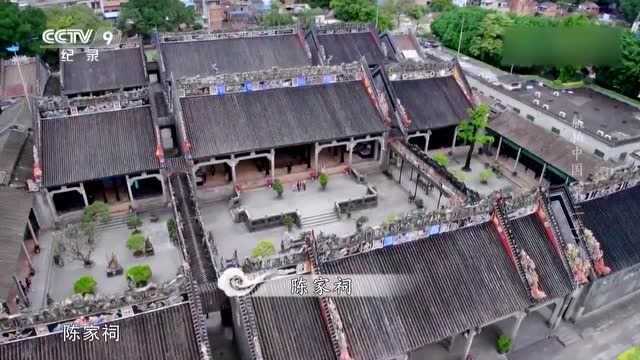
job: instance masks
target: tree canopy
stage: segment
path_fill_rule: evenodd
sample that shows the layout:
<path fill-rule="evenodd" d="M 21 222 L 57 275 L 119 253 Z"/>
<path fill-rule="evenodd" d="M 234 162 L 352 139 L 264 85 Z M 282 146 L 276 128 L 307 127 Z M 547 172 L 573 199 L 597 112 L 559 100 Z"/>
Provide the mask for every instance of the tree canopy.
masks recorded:
<path fill-rule="evenodd" d="M 469 109 L 469 118 L 461 123 L 458 128 L 458 137 L 466 143 L 470 145 L 465 164 L 462 170 L 470 171 L 470 161 L 476 144 L 489 144 L 493 142 L 494 138 L 485 134 L 485 129 L 488 123 L 489 108 L 486 104 L 482 104 L 473 109 Z"/>
<path fill-rule="evenodd" d="M 434 12 L 441 12 L 448 11 L 454 9 L 454 6 L 451 0 L 433 0 L 430 6 L 430 10 Z"/>
<path fill-rule="evenodd" d="M 294 23 L 294 19 L 290 14 L 286 13 L 280 13 L 280 9 L 278 5 L 274 3 L 269 11 L 262 17 L 261 22 L 262 26 L 276 26 L 289 25 Z"/>
<path fill-rule="evenodd" d="M 625 19 L 630 22 L 634 21 L 640 12 L 640 0 L 620 0 L 619 2 L 620 6 L 619 7 Z"/>
<path fill-rule="evenodd" d="M 380 10 L 372 0 L 330 0 L 330 6 L 334 11 L 336 18 L 343 21 L 352 22 L 375 23 L 377 17 L 378 29 L 381 31 L 385 31 L 390 29 L 393 27 L 392 14 L 387 13 L 384 9 Z"/>
<path fill-rule="evenodd" d="M 19 44 L 20 48 L 18 53 L 30 56 L 37 55 L 42 53 L 41 44 L 41 34 L 46 28 L 46 21 L 44 12 L 40 9 L 29 7 L 21 9 L 15 4 L 6 2 L 0 2 L 0 58 L 6 59 L 14 55 L 6 50 L 6 48 L 15 44 Z"/>
<path fill-rule="evenodd" d="M 156 27 L 160 31 L 175 31 L 184 26 L 191 27 L 195 25 L 195 13 L 193 7 L 187 7 L 179 0 L 130 0 L 122 6 L 118 24 L 122 30 L 148 35 L 152 33 Z"/>
<path fill-rule="evenodd" d="M 111 27 L 111 24 L 97 16 L 93 10 L 87 6 L 83 5 L 76 5 L 68 7 L 53 7 L 45 10 L 46 18 L 46 27 L 49 29 L 91 29 L 96 30 Z"/>
<path fill-rule="evenodd" d="M 252 251 L 251 256 L 251 257 L 256 258 L 260 258 L 270 256 L 275 254 L 275 248 L 272 242 L 268 240 L 261 240 Z"/>

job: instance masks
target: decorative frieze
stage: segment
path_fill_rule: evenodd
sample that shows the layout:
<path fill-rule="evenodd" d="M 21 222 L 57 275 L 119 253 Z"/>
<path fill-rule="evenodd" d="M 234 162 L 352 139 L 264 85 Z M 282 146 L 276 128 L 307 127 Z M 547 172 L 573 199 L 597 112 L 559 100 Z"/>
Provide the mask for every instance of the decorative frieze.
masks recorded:
<path fill-rule="evenodd" d="M 316 34 L 320 35 L 331 34 L 337 34 L 360 33 L 371 32 L 372 28 L 368 23 L 337 23 L 335 24 L 329 24 L 325 25 L 317 26 L 315 30 Z"/>
<path fill-rule="evenodd" d="M 392 64 L 387 67 L 387 72 L 391 81 L 428 79 L 452 76 L 454 71 L 455 65 L 455 61 L 432 63 L 419 63 L 411 61 L 393 64 Z"/>
<path fill-rule="evenodd" d="M 107 94 L 99 96 L 93 96 L 69 98 L 64 96 L 44 97 L 37 98 L 36 105 L 41 118 L 53 118 L 71 116 L 75 116 L 87 114 L 118 110 L 142 106 L 149 104 L 149 95 L 147 87 L 128 91 Z"/>
<path fill-rule="evenodd" d="M 288 26 L 285 26 L 258 28 L 242 31 L 230 31 L 216 32 L 198 31 L 182 33 L 160 33 L 160 41 L 164 43 L 195 41 L 218 40 L 248 38 L 275 36 L 290 35 L 301 31 L 299 26 L 295 25 Z"/>
<path fill-rule="evenodd" d="M 572 184 L 569 189 L 574 201 L 577 203 L 602 197 L 618 192 L 637 185 L 640 183 L 640 167 L 629 167 L 606 175 L 606 178 L 602 173 L 599 178 L 584 182 L 577 182 Z"/>
<path fill-rule="evenodd" d="M 590 268 L 589 262 L 583 259 L 580 253 L 580 251 L 577 245 L 568 242 L 565 250 L 571 271 L 576 282 L 580 285 L 584 284 L 588 282 L 588 275 Z"/>
<path fill-rule="evenodd" d="M 531 295 L 534 299 L 539 300 L 546 298 L 546 293 L 540 289 L 539 276 L 536 270 L 536 266 L 533 260 L 529 256 L 524 249 L 521 249 L 519 255 L 523 270 L 531 292 Z"/>

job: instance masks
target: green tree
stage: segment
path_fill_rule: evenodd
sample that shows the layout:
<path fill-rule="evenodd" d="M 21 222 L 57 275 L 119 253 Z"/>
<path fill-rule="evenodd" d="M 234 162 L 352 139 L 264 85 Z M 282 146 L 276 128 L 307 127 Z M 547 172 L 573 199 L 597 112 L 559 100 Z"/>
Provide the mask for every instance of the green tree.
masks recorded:
<path fill-rule="evenodd" d="M 416 20 L 420 19 L 424 16 L 425 12 L 425 7 L 417 5 L 414 4 L 407 9 L 406 12 L 407 15 Z"/>
<path fill-rule="evenodd" d="M 617 357 L 617 360 L 640 360 L 640 346 L 634 346 L 624 352 Z"/>
<path fill-rule="evenodd" d="M 294 19 L 290 14 L 286 13 L 280 13 L 280 7 L 275 3 L 273 3 L 270 10 L 262 17 L 260 23 L 264 26 L 276 26 L 289 25 L 294 23 Z"/>
<path fill-rule="evenodd" d="M 329 180 L 329 179 L 328 175 L 325 173 L 321 173 L 318 179 L 322 189 L 325 190 Z"/>
<path fill-rule="evenodd" d="M 375 23 L 377 17 L 378 26 L 378 30 L 383 31 L 390 30 L 392 27 L 392 15 L 383 10 L 379 11 L 375 3 L 371 0 L 330 0 L 330 6 L 334 13 L 336 18 L 343 21 L 352 22 Z"/>
<path fill-rule="evenodd" d="M 640 93 L 640 39 L 629 31 L 622 33 L 621 48 L 621 62 L 619 66 L 595 67 L 596 77 L 596 83 L 602 86 L 616 91 L 633 98 L 637 97 Z"/>
<path fill-rule="evenodd" d="M 475 38 L 481 35 L 480 25 L 485 17 L 490 11 L 475 7 L 467 7 L 463 8 L 457 8 L 443 13 L 432 23 L 431 28 L 434 33 L 446 47 L 453 49 L 457 49 L 460 38 L 460 31 L 463 30 L 462 35 L 461 52 L 466 54 L 471 55 L 469 51 L 471 44 Z M 463 18 L 464 20 L 464 28 L 463 25 Z"/>
<path fill-rule="evenodd" d="M 127 226 L 130 228 L 134 229 L 134 232 L 137 232 L 139 227 L 141 226 L 143 222 L 142 221 L 140 217 L 135 213 L 132 213 L 128 215 L 127 220 Z"/>
<path fill-rule="evenodd" d="M 275 254 L 275 248 L 272 242 L 268 240 L 261 240 L 252 251 L 251 256 L 251 257 L 256 258 L 260 258 L 270 256 Z"/>
<path fill-rule="evenodd" d="M 137 256 L 141 255 L 144 250 L 145 246 L 145 239 L 143 235 L 141 234 L 131 234 L 128 239 L 127 242 L 127 248 L 133 252 L 135 256 Z"/>
<path fill-rule="evenodd" d="M 629 22 L 633 22 L 637 17 L 640 12 L 640 0 L 620 0 L 619 2 L 620 6 L 619 6 L 622 13 L 625 19 Z"/>
<path fill-rule="evenodd" d="M 502 13 L 488 13 L 481 22 L 479 28 L 479 36 L 475 37 L 471 40 L 469 50 L 470 54 L 477 58 L 494 64 L 499 62 L 501 58 L 503 47 L 503 37 L 505 30 L 513 24 L 513 20 L 508 16 Z"/>
<path fill-rule="evenodd" d="M 285 225 L 288 231 L 291 231 L 293 226 L 295 223 L 295 222 L 294 218 L 290 215 L 285 215 L 282 220 L 283 225 Z"/>
<path fill-rule="evenodd" d="M 306 2 L 308 3 L 308 5 L 312 8 L 329 8 L 330 4 L 330 0 L 310 0 Z"/>
<path fill-rule="evenodd" d="M 493 137 L 485 134 L 485 129 L 487 125 L 488 121 L 489 108 L 486 104 L 482 104 L 473 109 L 469 109 L 469 119 L 461 123 L 458 128 L 458 137 L 466 142 L 469 146 L 469 148 L 464 167 L 461 169 L 468 172 L 471 171 L 470 165 L 473 152 L 476 144 L 489 144 L 493 142 Z"/>
<path fill-rule="evenodd" d="M 272 185 L 272 189 L 276 192 L 278 197 L 281 198 L 284 191 L 284 187 L 282 183 L 279 179 L 275 179 Z"/>
<path fill-rule="evenodd" d="M 46 17 L 46 26 L 50 29 L 67 29 L 71 28 L 76 29 L 91 29 L 95 30 L 99 29 L 110 28 L 111 24 L 97 16 L 93 10 L 87 6 L 83 5 L 76 5 L 68 7 L 62 7 L 58 6 L 46 9 L 45 11 Z"/>
<path fill-rule="evenodd" d="M 174 31 L 188 27 L 192 27 L 195 23 L 195 15 L 193 7 L 187 7 L 179 0 L 130 0 L 122 6 L 118 24 L 122 30 L 147 35 L 151 34 L 157 26 L 158 31 Z"/>
<path fill-rule="evenodd" d="M 130 267 L 127 271 L 127 278 L 132 281 L 135 287 L 142 287 L 147 285 L 152 276 L 152 271 L 148 263 L 143 265 L 139 265 Z"/>
<path fill-rule="evenodd" d="M 17 43 L 20 46 L 19 53 L 30 56 L 42 54 L 41 43 L 41 34 L 46 28 L 46 22 L 44 12 L 40 9 L 29 7 L 20 10 L 16 4 L 5 2 L 0 2 L 0 59 L 5 59 L 13 56 L 13 53 L 8 52 L 6 48 Z"/>
<path fill-rule="evenodd" d="M 438 152 L 433 156 L 433 160 L 438 164 L 441 166 L 445 167 L 448 165 L 449 161 L 449 159 L 446 154 L 442 153 L 443 152 Z"/>
<path fill-rule="evenodd" d="M 455 8 L 451 0 L 433 0 L 430 6 L 430 10 L 434 12 L 443 12 L 451 10 Z"/>
<path fill-rule="evenodd" d="M 89 276 L 81 276 L 74 284 L 74 293 L 83 295 L 88 294 L 95 294 L 97 283 L 93 277 Z"/>
<path fill-rule="evenodd" d="M 108 206 L 103 202 L 97 201 L 84 209 L 83 214 L 80 225 L 80 228 L 87 237 L 89 243 L 93 243 L 95 235 L 97 223 L 105 223 L 109 221 L 110 217 L 110 212 Z"/>

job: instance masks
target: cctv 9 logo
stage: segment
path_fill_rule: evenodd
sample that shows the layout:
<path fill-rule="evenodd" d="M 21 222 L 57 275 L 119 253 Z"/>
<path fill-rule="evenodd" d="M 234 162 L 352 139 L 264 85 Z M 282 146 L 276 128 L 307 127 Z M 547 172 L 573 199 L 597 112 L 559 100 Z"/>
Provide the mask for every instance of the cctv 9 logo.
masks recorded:
<path fill-rule="evenodd" d="M 45 44 L 51 47 L 62 46 L 68 47 L 79 46 L 79 47 L 86 46 L 108 46 L 116 41 L 118 36 L 111 30 L 97 30 L 90 29 L 86 30 L 78 29 L 61 29 L 57 30 L 51 29 L 47 29 L 42 34 L 42 39 Z"/>

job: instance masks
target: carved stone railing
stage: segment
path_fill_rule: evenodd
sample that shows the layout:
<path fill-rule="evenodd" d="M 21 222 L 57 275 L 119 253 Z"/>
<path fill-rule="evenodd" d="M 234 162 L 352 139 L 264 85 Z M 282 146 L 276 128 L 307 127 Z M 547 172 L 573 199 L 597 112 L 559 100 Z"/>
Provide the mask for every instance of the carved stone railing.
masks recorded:
<path fill-rule="evenodd" d="M 593 180 L 588 182 L 577 182 L 572 184 L 569 188 L 569 190 L 574 202 L 578 203 L 589 200 L 606 196 L 613 193 L 624 190 L 631 187 L 636 186 L 640 183 L 640 167 L 632 167 L 615 172 L 606 178 Z"/>
<path fill-rule="evenodd" d="M 338 216 L 346 212 L 359 210 L 374 207 L 376 207 L 378 203 L 378 196 L 377 191 L 370 186 L 367 186 L 366 194 L 360 197 L 354 198 L 350 198 L 346 200 L 336 201 L 335 206 L 338 212 Z"/>
<path fill-rule="evenodd" d="M 166 43 L 196 41 L 219 40 L 275 36 L 289 35 L 294 34 L 300 31 L 299 25 L 291 25 L 289 26 L 285 26 L 258 28 L 242 31 L 229 31 L 215 32 L 199 31 L 180 33 L 164 33 L 160 34 L 160 38 L 161 42 Z"/>
<path fill-rule="evenodd" d="M 228 74 L 222 74 L 205 77 L 190 77 L 177 80 L 178 95 L 182 97 L 186 96 L 217 95 L 232 93 L 266 90 L 277 88 L 282 88 L 306 86 L 340 82 L 358 81 L 364 79 L 364 70 L 360 61 L 347 64 L 328 66 L 311 66 L 291 68 L 273 68 L 269 70 Z"/>
<path fill-rule="evenodd" d="M 46 324 L 65 323 L 81 317 L 113 312 L 124 307 L 135 305 L 140 312 L 157 308 L 176 301 L 182 301 L 181 297 L 186 291 L 186 282 L 184 276 L 180 275 L 176 278 L 159 285 L 150 284 L 144 288 L 125 291 L 122 295 L 88 295 L 84 296 L 76 295 L 62 301 L 51 304 L 47 308 L 34 312 L 28 312 L 11 315 L 0 314 L 0 340 L 24 338 L 18 334 L 27 333 L 24 329 Z M 7 333 L 15 333 L 14 336 Z M 181 300 L 171 300 L 178 298 Z"/>
<path fill-rule="evenodd" d="M 320 35 L 331 34 L 357 33 L 370 32 L 372 28 L 370 24 L 366 23 L 338 23 L 334 24 L 330 24 L 317 26 L 315 30 L 316 34 Z"/>
<path fill-rule="evenodd" d="M 72 98 L 62 97 L 45 97 L 37 98 L 37 108 L 41 118 L 51 118 L 72 116 L 118 110 L 148 105 L 149 103 L 149 95 L 148 88 L 144 88 L 107 94 L 99 96 L 79 97 Z"/>
<path fill-rule="evenodd" d="M 449 62 L 429 63 L 405 62 L 391 64 L 386 68 L 390 81 L 427 79 L 452 76 L 454 72 L 455 64 L 454 60 Z"/>

